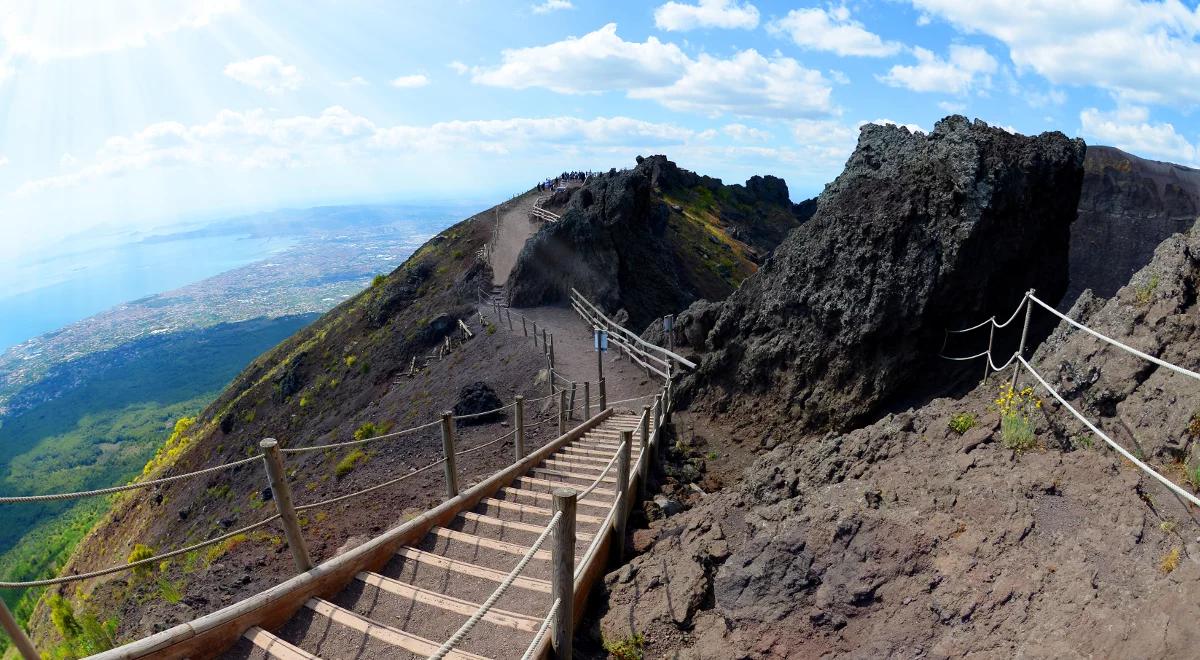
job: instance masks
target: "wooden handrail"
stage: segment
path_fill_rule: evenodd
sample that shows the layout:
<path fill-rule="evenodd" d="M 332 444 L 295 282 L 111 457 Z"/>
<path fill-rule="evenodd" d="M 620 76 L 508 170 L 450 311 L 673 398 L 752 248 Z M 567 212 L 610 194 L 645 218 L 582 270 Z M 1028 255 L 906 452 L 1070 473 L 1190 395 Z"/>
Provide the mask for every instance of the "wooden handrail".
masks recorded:
<path fill-rule="evenodd" d="M 689 369 L 694 369 L 696 364 L 669 350 L 643 340 L 640 336 L 612 321 L 593 305 L 572 286 L 571 291 L 573 296 L 578 298 L 581 303 L 594 312 L 596 316 L 603 320 L 606 326 L 611 326 L 631 339 L 645 347 L 667 356 Z"/>

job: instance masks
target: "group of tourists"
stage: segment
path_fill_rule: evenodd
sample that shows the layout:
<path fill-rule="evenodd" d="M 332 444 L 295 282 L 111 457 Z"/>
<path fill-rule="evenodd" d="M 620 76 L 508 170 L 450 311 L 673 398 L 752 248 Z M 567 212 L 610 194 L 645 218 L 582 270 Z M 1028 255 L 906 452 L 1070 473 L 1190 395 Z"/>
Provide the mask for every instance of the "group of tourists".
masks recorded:
<path fill-rule="evenodd" d="M 556 190 L 565 185 L 566 181 L 585 181 L 595 174 L 589 171 L 570 171 L 561 173 L 558 177 L 552 179 L 548 178 L 544 181 L 538 183 L 536 187 L 539 192 L 552 191 Z"/>

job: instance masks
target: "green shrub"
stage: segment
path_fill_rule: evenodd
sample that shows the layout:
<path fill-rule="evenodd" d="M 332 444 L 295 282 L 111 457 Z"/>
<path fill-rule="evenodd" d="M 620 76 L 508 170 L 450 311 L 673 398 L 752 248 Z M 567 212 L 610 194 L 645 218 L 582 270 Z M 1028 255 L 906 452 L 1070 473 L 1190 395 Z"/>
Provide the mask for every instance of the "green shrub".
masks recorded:
<path fill-rule="evenodd" d="M 618 640 L 603 640 L 603 648 L 612 656 L 618 660 L 642 660 L 644 656 L 645 637 L 640 633 L 635 633 L 633 636 Z"/>
<path fill-rule="evenodd" d="M 1200 492 L 1200 463 L 1198 463 L 1190 468 L 1185 466 L 1185 478 L 1194 490 Z"/>
<path fill-rule="evenodd" d="M 142 544 L 135 544 L 127 559 L 127 563 L 131 564 L 140 561 L 153 557 L 155 553 L 153 548 Z M 149 574 L 153 569 L 150 563 L 134 568 L 135 573 L 142 575 Z"/>
<path fill-rule="evenodd" d="M 339 461 L 335 468 L 335 476 L 340 479 L 351 472 L 361 463 L 367 461 L 368 455 L 360 449 L 354 449 Z"/>
<path fill-rule="evenodd" d="M 354 355 L 349 355 L 344 358 L 344 362 L 347 367 L 353 367 L 357 362 L 357 357 Z"/>
<path fill-rule="evenodd" d="M 1001 415 L 1001 430 L 1002 444 L 1006 448 L 1020 453 L 1037 447 L 1037 439 L 1034 433 L 1031 415 L 1034 410 L 1041 408 L 1042 401 L 1034 396 L 1031 386 L 1017 391 L 1010 384 L 1001 385 L 999 398 L 995 402 Z"/>
<path fill-rule="evenodd" d="M 1160 281 L 1159 274 L 1154 274 L 1143 284 L 1137 286 L 1135 292 L 1136 299 L 1139 304 L 1145 305 L 1150 303 Z"/>
<path fill-rule="evenodd" d="M 372 280 L 371 287 L 374 288 L 378 287 L 382 285 L 386 282 L 387 278 L 384 274 L 376 274 Z"/>
<path fill-rule="evenodd" d="M 487 335 L 494 335 L 497 330 L 496 324 L 488 323 L 486 330 Z"/>
<path fill-rule="evenodd" d="M 77 616 L 70 602 L 57 594 L 48 600 L 51 611 L 51 619 L 66 643 L 66 648 L 55 648 L 54 657 L 77 657 L 95 654 L 111 649 L 115 646 L 115 634 L 118 622 L 114 617 L 102 623 L 94 614 L 87 613 Z"/>
<path fill-rule="evenodd" d="M 174 582 L 161 577 L 157 581 L 160 595 L 164 601 L 174 604 L 180 602 L 183 597 L 183 589 L 184 583 L 182 580 Z"/>
<path fill-rule="evenodd" d="M 954 415 L 949 422 L 948 427 L 953 431 L 960 435 L 964 433 L 977 425 L 977 420 L 973 414 L 964 412 Z"/>
<path fill-rule="evenodd" d="M 230 493 L 230 486 L 227 484 L 218 484 L 218 485 L 208 488 L 207 491 L 208 496 L 214 499 L 223 499 L 228 497 Z"/>

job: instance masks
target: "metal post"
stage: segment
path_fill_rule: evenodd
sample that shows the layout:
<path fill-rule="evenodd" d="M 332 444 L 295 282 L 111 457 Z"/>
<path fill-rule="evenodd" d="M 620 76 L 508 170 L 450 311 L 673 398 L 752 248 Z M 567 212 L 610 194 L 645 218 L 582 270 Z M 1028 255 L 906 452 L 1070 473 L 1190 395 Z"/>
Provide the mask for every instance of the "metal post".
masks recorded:
<path fill-rule="evenodd" d="M 665 455 L 663 436 L 661 430 L 661 423 L 662 395 L 655 396 L 653 407 L 653 420 L 655 428 L 655 438 L 654 449 L 659 458 Z"/>
<path fill-rule="evenodd" d="M 648 451 L 649 443 L 649 424 L 651 412 L 651 407 L 647 405 L 643 407 L 643 413 L 640 423 L 640 443 L 639 496 L 639 500 L 646 500 L 648 493 L 648 481 L 651 455 Z"/>
<path fill-rule="evenodd" d="M 1026 311 L 1023 328 L 1017 352 L 1018 356 L 1023 358 L 1023 354 L 1026 342 L 1030 321 L 1032 306 L 1031 300 L 1028 298 L 1035 294 L 1035 289 L 1031 288 L 1026 294 L 1024 302 L 1026 306 Z M 1010 385 L 1015 390 L 1017 379 L 1021 366 L 1019 361 L 1014 361 L 1013 369 L 1013 373 Z"/>
<path fill-rule="evenodd" d="M 577 388 L 577 384 L 575 381 L 571 381 L 570 398 L 569 400 L 570 404 L 568 408 L 568 418 L 573 419 L 575 408 Z M 586 419 L 585 415 L 584 419 Z"/>
<path fill-rule="evenodd" d="M 607 410 L 606 387 L 605 379 L 601 378 L 598 384 L 598 398 L 599 411 Z"/>
<path fill-rule="evenodd" d="M 671 411 L 672 391 L 671 382 L 669 379 L 664 387 L 662 415 L 664 425 L 670 424 L 671 420 Z"/>
<path fill-rule="evenodd" d="M 569 488 L 558 488 L 553 491 L 553 511 L 562 513 L 553 532 L 551 588 L 551 602 L 557 599 L 559 603 L 552 629 L 552 644 L 556 658 L 560 660 L 571 660 L 573 650 L 574 565 L 575 561 L 577 492 Z"/>
<path fill-rule="evenodd" d="M 995 323 L 993 317 L 991 325 L 990 324 L 988 345 L 984 363 L 984 374 L 981 381 L 981 385 L 986 383 L 989 374 L 994 337 Z"/>
<path fill-rule="evenodd" d="M 603 359 L 603 351 L 599 350 L 599 347 L 596 348 L 597 356 L 598 378 L 599 381 L 603 382 L 604 378 Z"/>
<path fill-rule="evenodd" d="M 524 396 L 518 394 L 515 398 L 515 455 L 516 461 L 522 460 L 525 456 L 525 435 L 524 412 Z"/>
<path fill-rule="evenodd" d="M 25 631 L 20 627 L 15 618 L 5 603 L 0 598 L 0 623 L 10 639 L 18 650 L 24 660 L 41 660 L 41 657 L 35 649 L 31 640 Z"/>
<path fill-rule="evenodd" d="M 622 444 L 618 450 L 617 469 L 617 507 L 614 522 L 615 540 L 615 551 L 614 556 L 617 563 L 623 563 L 630 502 L 628 485 L 629 481 L 631 448 L 633 440 L 631 431 L 621 431 Z"/>
<path fill-rule="evenodd" d="M 277 440 L 269 437 L 260 441 L 260 447 L 264 454 L 264 462 L 277 512 L 280 517 L 291 553 L 298 571 L 302 573 L 311 569 L 313 565 L 301 533 L 300 527 L 293 503 L 292 494 L 287 478 Z"/>
<path fill-rule="evenodd" d="M 566 405 L 567 403 L 567 393 L 564 387 L 564 389 L 559 390 L 558 421 L 559 436 L 565 435 L 566 431 L 567 421 L 566 423 L 567 415 Z"/>
<path fill-rule="evenodd" d="M 583 384 L 583 400 L 584 406 L 583 410 L 584 412 L 583 419 L 590 419 L 591 404 L 590 387 L 590 382 L 586 381 Z"/>
<path fill-rule="evenodd" d="M 452 411 L 447 411 L 442 414 L 442 421 L 441 425 L 443 445 L 445 479 L 448 499 L 458 496 L 458 489 L 454 443 L 454 423 Z"/>

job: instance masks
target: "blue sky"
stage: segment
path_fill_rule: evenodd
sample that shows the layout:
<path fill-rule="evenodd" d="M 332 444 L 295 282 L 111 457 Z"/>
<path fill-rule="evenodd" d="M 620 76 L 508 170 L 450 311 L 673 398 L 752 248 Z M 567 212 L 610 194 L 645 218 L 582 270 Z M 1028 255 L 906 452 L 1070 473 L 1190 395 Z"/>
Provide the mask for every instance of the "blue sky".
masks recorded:
<path fill-rule="evenodd" d="M 82 232 L 140 229 L 247 210 L 361 201 L 493 200 L 527 188 L 537 177 L 570 168 L 589 169 L 628 166 L 637 154 L 665 153 L 686 167 L 736 182 L 758 172 L 783 176 L 797 201 L 816 193 L 841 170 L 864 121 L 890 121 L 926 131 L 945 114 L 960 113 L 1027 134 L 1054 129 L 1153 158 L 1199 166 L 1200 15 L 1194 2 L 1117 0 L 932 0 L 814 3 L 731 0 L 620 2 L 584 0 L 346 2 L 225 0 L 5 0 L 0 15 L 0 259 Z"/>

